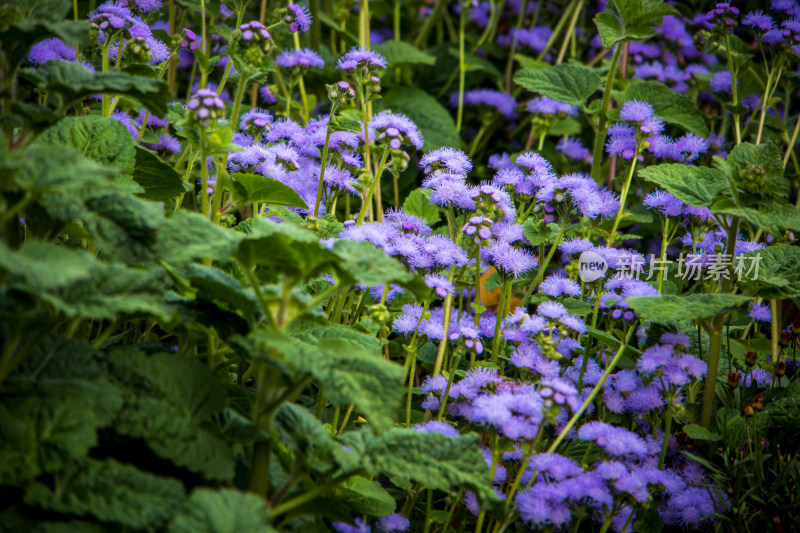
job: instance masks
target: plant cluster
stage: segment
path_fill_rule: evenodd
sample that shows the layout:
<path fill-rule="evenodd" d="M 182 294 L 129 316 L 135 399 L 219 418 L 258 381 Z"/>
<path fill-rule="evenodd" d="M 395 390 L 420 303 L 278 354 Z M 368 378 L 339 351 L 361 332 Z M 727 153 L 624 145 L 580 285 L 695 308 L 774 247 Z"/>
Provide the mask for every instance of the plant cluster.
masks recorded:
<path fill-rule="evenodd" d="M 0 446 L 0 531 L 336 532 L 673 531 L 791 531 L 800 520 L 800 387 L 795 356 L 800 335 L 799 189 L 797 79 L 800 50 L 800 6 L 794 0 L 718 3 L 651 0 L 483 1 L 312 0 L 307 3 L 201 0 L 16 0 L 0 6 Z"/>

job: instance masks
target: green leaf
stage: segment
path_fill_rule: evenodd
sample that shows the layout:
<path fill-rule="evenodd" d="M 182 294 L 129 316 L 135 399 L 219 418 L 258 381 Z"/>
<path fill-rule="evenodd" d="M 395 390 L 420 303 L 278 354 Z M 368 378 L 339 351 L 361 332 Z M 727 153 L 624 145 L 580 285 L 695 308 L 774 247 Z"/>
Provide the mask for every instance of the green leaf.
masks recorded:
<path fill-rule="evenodd" d="M 185 265 L 195 260 L 209 257 L 216 262 L 225 263 L 231 261 L 242 237 L 241 233 L 226 229 L 210 222 L 207 217 L 184 210 L 178 210 L 172 216 L 168 217 L 158 231 L 154 248 L 156 255 L 166 262 L 178 266 Z"/>
<path fill-rule="evenodd" d="M 148 356 L 134 349 L 112 351 L 108 356 L 110 371 L 118 380 L 126 385 L 132 394 L 123 406 L 114 425 L 115 430 L 122 435 L 143 440 L 156 455 L 213 480 L 229 480 L 233 477 L 235 464 L 232 453 L 210 418 L 226 407 L 226 394 L 217 376 L 199 361 L 171 354 L 159 353 Z"/>
<path fill-rule="evenodd" d="M 559 101 L 576 106 L 581 106 L 601 86 L 601 78 L 593 71 L 587 68 L 574 65 L 561 64 L 556 66 L 543 69 L 524 69 L 516 73 L 514 77 L 514 82 L 528 90 L 539 93 Z"/>
<path fill-rule="evenodd" d="M 702 137 L 708 137 L 709 131 L 703 114 L 694 103 L 684 95 L 674 91 L 659 81 L 634 81 L 629 84 L 624 93 L 620 104 L 635 99 L 645 101 L 651 104 L 655 113 L 667 123 L 675 125 Z"/>
<path fill-rule="evenodd" d="M 160 477 L 110 459 L 106 460 L 86 459 L 65 471 L 57 488 L 53 488 L 42 482 L 35 482 L 26 487 L 24 500 L 26 505 L 37 507 L 61 513 L 93 517 L 101 521 L 137 529 L 157 529 L 163 527 L 179 509 L 186 496 L 181 482 L 175 479 Z"/>
<path fill-rule="evenodd" d="M 3 173 L 7 176 L 15 176 L 14 181 L 17 186 L 34 195 L 56 192 L 82 193 L 86 191 L 109 191 L 114 190 L 110 179 L 116 174 L 114 169 L 105 167 L 85 157 L 76 149 L 68 146 L 35 144 L 13 154 L 10 160 L 3 167 Z"/>
<path fill-rule="evenodd" d="M 626 302 L 642 319 L 660 323 L 666 323 L 679 320 L 692 320 L 714 316 L 721 313 L 729 311 L 750 302 L 752 298 L 746 296 L 730 294 L 694 294 L 683 296 L 668 295 L 626 298 Z"/>
<path fill-rule="evenodd" d="M 770 234 L 779 235 L 785 230 L 800 231 L 800 212 L 792 204 L 772 202 L 762 204 L 757 208 L 735 206 L 732 201 L 723 201 L 714 203 L 711 208 L 712 213 L 726 214 L 740 217 Z"/>
<path fill-rule="evenodd" d="M 434 65 L 436 61 L 435 57 L 427 53 L 404 41 L 390 40 L 371 47 L 376 51 L 384 56 L 387 61 L 390 68 L 402 64 L 419 64 Z"/>
<path fill-rule="evenodd" d="M 791 431 L 795 431 L 800 428 L 800 398 L 794 397 L 790 397 L 778 400 L 768 405 L 765 411 L 768 413 L 772 421 L 787 430 Z"/>
<path fill-rule="evenodd" d="M 191 190 L 191 186 L 183 181 L 181 177 L 176 171 L 153 152 L 136 145 L 135 165 L 133 171 L 133 178 L 145 191 L 139 195 L 145 199 L 162 202 L 167 202 Z"/>
<path fill-rule="evenodd" d="M 557 237 L 561 228 L 558 224 L 553 223 L 545 224 L 540 218 L 530 217 L 523 224 L 523 232 L 526 238 L 534 247 L 546 243 L 553 243 Z"/>
<path fill-rule="evenodd" d="M 427 152 L 445 146 L 458 146 L 460 142 L 460 137 L 456 129 L 451 113 L 432 96 L 426 92 L 416 88 L 396 87 L 386 93 L 381 101 L 375 106 L 381 109 L 390 109 L 391 111 L 405 114 L 417 125 L 425 140 L 423 150 Z"/>
<path fill-rule="evenodd" d="M 731 175 L 735 183 L 746 186 L 752 172 L 757 171 L 763 174 L 763 184 L 751 194 L 740 195 L 739 199 L 744 205 L 755 206 L 762 198 L 770 198 L 783 199 L 788 197 L 789 191 L 789 183 L 783 178 L 784 172 L 781 154 L 773 143 L 765 143 L 757 146 L 749 143 L 741 143 L 732 149 L 726 161 Z"/>
<path fill-rule="evenodd" d="M 197 264 L 193 264 L 189 268 L 187 277 L 191 283 L 198 291 L 197 297 L 207 300 L 223 303 L 232 311 L 241 311 L 246 318 L 250 319 L 257 313 L 258 303 L 252 292 L 243 288 L 240 282 L 228 274 L 217 268 Z"/>
<path fill-rule="evenodd" d="M 725 175 L 721 171 L 706 167 L 689 166 L 677 164 L 663 164 L 647 167 L 639 171 L 639 176 L 663 188 L 683 202 L 696 207 L 708 207 L 725 192 L 729 189 L 729 183 Z"/>
<path fill-rule="evenodd" d="M 167 529 L 168 533 L 232 533 L 236 532 L 249 533 L 268 533 L 275 530 L 268 525 L 269 510 L 264 500 L 254 494 L 226 488 L 215 490 L 201 487 L 194 490 L 190 496 L 183 510 L 175 516 Z"/>
<path fill-rule="evenodd" d="M 625 35 L 622 27 L 618 19 L 610 13 L 602 12 L 594 16 L 594 22 L 598 30 L 602 46 L 611 49 L 617 42 L 624 40 Z"/>
<path fill-rule="evenodd" d="M 12 287 L 18 283 L 13 280 L 17 279 L 33 292 L 54 290 L 66 287 L 79 280 L 90 278 L 90 270 L 85 261 L 71 249 L 46 242 L 34 240 L 26 240 L 18 250 L 11 250 L 0 240 L 0 269 L 4 270 L 14 278 L 10 280 L 7 278 L 3 281 Z"/>
<path fill-rule="evenodd" d="M 32 479 L 42 472 L 54 472 L 77 460 L 84 458 L 97 443 L 96 421 L 90 400 L 74 393 L 63 395 L 24 395 L 4 396 L 0 409 L 0 452 L 4 458 L 0 465 L 0 484 L 21 484 Z"/>
<path fill-rule="evenodd" d="M 346 131 L 356 133 L 363 133 L 364 129 L 363 126 L 363 122 L 340 115 L 337 115 L 331 120 L 330 125 L 335 131 Z"/>
<path fill-rule="evenodd" d="M 681 428 L 691 439 L 709 441 L 715 442 L 721 440 L 721 437 L 702 426 L 695 424 L 687 424 Z"/>
<path fill-rule="evenodd" d="M 435 225 L 441 218 L 438 207 L 430 201 L 432 190 L 419 188 L 412 191 L 405 199 L 403 205 L 404 210 L 411 215 L 416 216 L 422 219 L 429 225 Z"/>
<path fill-rule="evenodd" d="M 356 476 L 348 479 L 335 489 L 335 497 L 346 501 L 352 508 L 354 514 L 365 514 L 380 517 L 389 515 L 395 511 L 396 503 L 394 499 L 381 485 L 378 481 L 370 480 L 360 476 Z"/>
<path fill-rule="evenodd" d="M 379 343 L 375 337 L 360 333 L 351 328 L 320 321 L 294 320 L 284 334 L 262 331 L 253 334 L 252 338 L 259 346 L 276 349 L 284 354 L 286 364 L 302 374 L 309 374 L 322 385 L 325 398 L 336 406 L 345 407 L 353 403 L 372 426 L 381 429 L 391 426 L 403 392 L 403 368 L 382 358 Z"/>
<path fill-rule="evenodd" d="M 240 203 L 253 203 L 257 202 L 295 207 L 308 208 L 304 200 L 290 187 L 276 180 L 256 174 L 246 173 L 235 173 L 231 175 L 235 189 L 235 196 Z"/>
<path fill-rule="evenodd" d="M 127 174 L 133 173 L 136 156 L 135 141 L 122 123 L 116 119 L 90 115 L 81 117 L 68 117 L 61 120 L 55 125 L 43 132 L 39 139 L 40 143 L 68 145 L 77 149 L 85 156 L 105 166 L 111 166 Z"/>
<path fill-rule="evenodd" d="M 407 270 L 405 266 L 395 258 L 389 257 L 381 250 L 369 243 L 345 240 L 336 241 L 332 250 L 342 259 L 337 265 L 337 270 L 340 276 L 349 283 L 359 283 L 369 286 L 373 286 L 394 283 L 404 286 L 411 283 L 417 277 Z"/>
<path fill-rule="evenodd" d="M 264 265 L 276 271 L 299 279 L 313 277 L 336 266 L 340 260 L 337 255 L 319 242 L 318 236 L 309 231 L 287 223 L 280 223 L 263 219 L 253 219 L 249 233 L 244 234 L 235 256 L 245 268 L 250 268 L 254 265 Z"/>
<path fill-rule="evenodd" d="M 361 456 L 365 468 L 374 475 L 381 474 L 413 479 L 432 489 L 448 491 L 457 486 L 475 492 L 484 509 L 500 502 L 493 489 L 480 446 L 480 438 L 475 434 L 449 437 L 439 433 L 423 433 L 408 429 L 393 428 L 376 436 L 364 431 L 345 435 L 345 443 Z"/>
<path fill-rule="evenodd" d="M 800 248 L 792 245 L 775 245 L 740 256 L 740 260 L 744 262 L 742 269 L 744 276 L 737 284 L 749 293 L 767 299 L 783 299 L 800 297 Z M 756 263 L 758 267 L 758 274 L 746 275 L 751 263 Z"/>
<path fill-rule="evenodd" d="M 92 73 L 79 64 L 60 61 L 49 61 L 26 75 L 32 78 L 39 89 L 52 94 L 59 94 L 63 97 L 62 107 L 99 93 L 121 94 L 138 101 L 155 116 L 162 117 L 167 113 L 167 104 L 171 99 L 168 86 L 165 82 L 140 76 L 134 76 L 118 71 L 111 71 L 103 73 Z"/>

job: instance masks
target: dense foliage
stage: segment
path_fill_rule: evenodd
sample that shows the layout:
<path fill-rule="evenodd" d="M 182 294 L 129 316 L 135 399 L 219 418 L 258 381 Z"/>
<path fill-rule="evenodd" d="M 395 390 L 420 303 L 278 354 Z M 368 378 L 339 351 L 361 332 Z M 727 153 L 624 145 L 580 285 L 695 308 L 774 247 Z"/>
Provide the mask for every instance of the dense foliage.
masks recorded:
<path fill-rule="evenodd" d="M 16 0 L 0 4 L 0 98 L 3 104 L 0 179 L 0 532 L 149 531 L 187 532 L 366 531 L 792 531 L 800 521 L 800 389 L 794 363 L 800 327 L 800 254 L 793 232 L 800 231 L 797 90 L 800 8 L 794 0 L 722 4 L 699 1 L 607 0 L 366 1 L 168 0 Z"/>

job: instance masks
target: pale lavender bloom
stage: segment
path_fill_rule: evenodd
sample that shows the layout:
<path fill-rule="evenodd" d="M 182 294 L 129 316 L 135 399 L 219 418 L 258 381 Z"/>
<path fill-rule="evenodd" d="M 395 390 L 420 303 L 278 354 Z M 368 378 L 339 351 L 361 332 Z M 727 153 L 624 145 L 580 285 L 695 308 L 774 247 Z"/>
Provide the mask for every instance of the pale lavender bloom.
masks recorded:
<path fill-rule="evenodd" d="M 331 523 L 331 527 L 339 533 L 371 533 L 371 528 L 362 518 L 355 518 L 354 524 L 350 524 L 343 522 L 336 521 Z"/>
<path fill-rule="evenodd" d="M 48 38 L 33 45 L 31 48 L 27 58 L 30 63 L 34 65 L 40 65 L 52 60 L 59 60 L 75 62 L 75 48 L 67 46 L 61 39 L 55 38 Z"/>
<path fill-rule="evenodd" d="M 288 4 L 288 13 L 285 20 L 289 25 L 290 32 L 295 33 L 299 32 L 302 33 L 309 31 L 312 22 L 312 18 L 310 12 L 306 7 L 295 4 Z"/>
<path fill-rule="evenodd" d="M 385 220 L 399 230 L 418 235 L 430 235 L 432 231 L 430 227 L 425 222 L 419 218 L 406 212 L 401 208 L 392 208 L 385 213 Z"/>
<path fill-rule="evenodd" d="M 159 138 L 158 143 L 143 143 L 147 148 L 156 152 L 160 151 L 171 152 L 175 154 L 179 153 L 181 150 L 181 143 L 175 138 L 164 132 Z"/>
<path fill-rule="evenodd" d="M 771 29 L 774 23 L 772 17 L 763 13 L 763 11 L 759 10 L 754 12 L 749 12 L 742 20 L 742 24 L 753 28 L 761 32 L 765 32 Z"/>
<path fill-rule="evenodd" d="M 643 456 L 647 455 L 647 447 L 644 441 L 639 437 L 625 428 L 613 426 L 613 425 L 598 421 L 585 423 L 579 430 L 578 435 L 580 439 L 594 442 L 613 456 L 624 456 L 628 455 Z"/>
<path fill-rule="evenodd" d="M 526 108 L 529 113 L 535 113 L 549 115 L 555 115 L 559 114 L 576 117 L 578 114 L 578 109 L 574 106 L 555 100 L 546 96 L 533 98 L 527 105 Z"/>
<path fill-rule="evenodd" d="M 464 105 L 474 106 L 479 105 L 484 105 L 493 107 L 504 116 L 508 118 L 513 117 L 516 106 L 516 100 L 511 96 L 501 91 L 486 89 L 474 89 L 464 93 L 463 99 Z M 456 106 L 458 102 L 458 94 L 453 94 L 450 101 L 451 105 Z"/>
<path fill-rule="evenodd" d="M 461 176 L 456 176 L 447 174 L 443 174 L 435 179 L 423 181 L 423 188 L 434 189 L 431 198 L 431 203 L 447 207 L 452 206 L 470 210 L 475 208 L 474 198 L 477 196 L 478 192 L 475 188 L 468 185 Z"/>
<path fill-rule="evenodd" d="M 390 112 L 388 110 L 374 116 L 368 125 L 371 140 L 385 142 L 394 150 L 399 150 L 402 145 L 412 145 L 418 149 L 422 149 L 424 139 L 414 122 L 404 115 Z"/>
<path fill-rule="evenodd" d="M 563 153 L 568 157 L 572 159 L 583 161 L 588 163 L 592 163 L 592 154 L 588 149 L 584 147 L 581 141 L 576 137 L 565 137 L 560 140 L 556 147 L 557 150 Z"/>
<path fill-rule="evenodd" d="M 620 112 L 620 118 L 632 122 L 643 122 L 649 119 L 653 116 L 653 108 L 649 103 L 637 100 L 630 100 L 632 101 L 625 102 Z"/>
<path fill-rule="evenodd" d="M 468 156 L 462 151 L 454 148 L 447 147 L 443 147 L 436 150 L 429 152 L 422 157 L 419 164 L 420 168 L 426 176 L 442 173 L 466 176 L 472 169 L 472 163 Z"/>
<path fill-rule="evenodd" d="M 393 513 L 393 514 L 386 516 L 380 518 L 376 525 L 377 530 L 385 533 L 402 532 L 408 531 L 410 524 L 409 519 L 398 513 Z M 431 421 L 428 425 L 435 423 Z M 458 435 L 457 429 L 455 432 Z"/>
<path fill-rule="evenodd" d="M 535 268 L 538 264 L 538 259 L 526 250 L 516 248 L 511 244 L 501 241 L 493 240 L 491 246 L 484 249 L 487 260 L 491 261 L 495 268 L 504 275 L 516 278 L 528 271 Z"/>
<path fill-rule="evenodd" d="M 713 91 L 729 94 L 732 94 L 732 80 L 730 71 L 726 70 L 714 74 L 710 80 L 710 86 Z"/>
<path fill-rule="evenodd" d="M 769 304 L 758 304 L 755 302 L 751 302 L 749 311 L 748 316 L 752 319 L 757 322 L 771 322 L 771 315 L 770 308 Z"/>
<path fill-rule="evenodd" d="M 655 209 L 667 216 L 677 217 L 683 214 L 684 204 L 668 192 L 662 189 L 657 189 L 644 197 L 642 204 L 646 207 Z"/>
<path fill-rule="evenodd" d="M 563 304 L 553 301 L 545 301 L 540 304 L 537 308 L 537 314 L 544 317 L 552 319 L 557 319 L 563 315 L 567 314 L 567 311 Z"/>
<path fill-rule="evenodd" d="M 419 424 L 414 427 L 414 430 L 423 433 L 439 433 L 449 437 L 455 437 L 459 436 L 459 431 L 454 427 L 447 423 L 434 420 L 432 420 L 424 424 Z"/>
<path fill-rule="evenodd" d="M 514 440 L 521 439 L 530 440 L 534 438 L 543 419 L 542 411 L 544 404 L 538 393 L 526 387 L 478 396 L 473 402 L 473 410 L 472 417 L 474 421 L 486 425 L 494 426 L 499 433 L 508 438 Z"/>
<path fill-rule="evenodd" d="M 405 304 L 402 308 L 402 313 L 397 316 L 392 324 L 393 331 L 403 334 L 409 334 L 416 331 L 422 314 L 422 307 L 418 304 Z"/>
<path fill-rule="evenodd" d="M 322 68 L 324 65 L 324 61 L 318 53 L 310 49 L 301 49 L 293 50 L 287 49 L 280 53 L 275 60 L 275 64 L 281 67 L 288 68 L 292 68 L 297 67 L 305 69 L 312 68 Z"/>
<path fill-rule="evenodd" d="M 681 153 L 685 154 L 687 162 L 693 161 L 699 157 L 699 154 L 707 152 L 710 145 L 707 140 L 694 134 L 689 133 L 677 139 L 676 144 L 676 150 Z"/>
<path fill-rule="evenodd" d="M 558 249 L 563 253 L 570 255 L 578 254 L 591 249 L 595 246 L 588 239 L 576 238 L 566 239 L 559 245 Z"/>
<path fill-rule="evenodd" d="M 354 47 L 337 61 L 337 67 L 342 70 L 349 71 L 354 71 L 362 67 L 369 70 L 373 70 L 379 68 L 387 68 L 387 63 L 384 57 L 379 53 L 369 49 L 361 47 Z"/>
<path fill-rule="evenodd" d="M 425 282 L 427 286 L 434 290 L 437 295 L 443 298 L 449 294 L 453 294 L 455 290 L 454 284 L 448 280 L 445 276 L 435 273 L 425 275 Z"/>

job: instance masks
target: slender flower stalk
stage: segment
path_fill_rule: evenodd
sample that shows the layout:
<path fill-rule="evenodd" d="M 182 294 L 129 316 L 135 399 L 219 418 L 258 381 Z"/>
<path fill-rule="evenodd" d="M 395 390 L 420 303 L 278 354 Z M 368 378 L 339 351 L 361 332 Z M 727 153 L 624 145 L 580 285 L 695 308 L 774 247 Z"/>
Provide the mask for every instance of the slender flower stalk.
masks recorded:
<path fill-rule="evenodd" d="M 619 62 L 624 43 L 617 43 L 611 62 L 609 69 L 597 126 L 595 133 L 595 141 L 593 150 L 593 154 L 591 173 L 592 178 L 599 182 L 602 163 L 602 159 L 607 130 L 608 119 L 607 114 L 610 104 L 611 94 L 618 64 Z"/>

